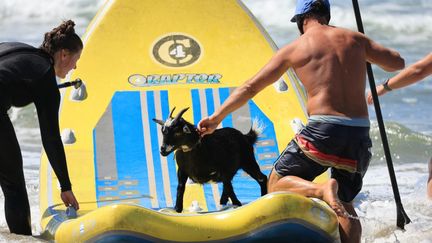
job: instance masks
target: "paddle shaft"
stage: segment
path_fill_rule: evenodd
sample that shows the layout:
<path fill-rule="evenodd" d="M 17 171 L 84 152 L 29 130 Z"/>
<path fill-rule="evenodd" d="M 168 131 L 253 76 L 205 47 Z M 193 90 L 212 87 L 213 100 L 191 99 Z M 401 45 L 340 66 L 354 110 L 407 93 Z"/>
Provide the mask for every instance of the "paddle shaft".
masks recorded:
<path fill-rule="evenodd" d="M 373 72 L 370 62 L 366 62 L 369 83 L 373 99 L 376 115 L 378 123 L 383 146 L 387 164 L 388 169 L 391 181 L 392 187 L 397 209 L 397 226 L 403 230 L 405 225 L 411 222 L 403 207 L 400 196 L 397 183 L 390 151 L 387 138 L 384 124 L 381 111 L 378 97 L 375 84 Z M 359 32 L 364 33 L 360 10 L 359 5 L 357 0 L 352 0 L 353 5 L 356 19 L 357 25 Z"/>

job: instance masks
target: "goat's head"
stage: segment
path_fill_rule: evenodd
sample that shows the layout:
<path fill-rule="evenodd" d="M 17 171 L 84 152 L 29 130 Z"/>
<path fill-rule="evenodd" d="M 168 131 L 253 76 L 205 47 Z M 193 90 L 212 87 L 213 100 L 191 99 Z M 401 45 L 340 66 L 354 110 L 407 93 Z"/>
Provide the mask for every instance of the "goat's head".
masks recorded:
<path fill-rule="evenodd" d="M 199 135 L 194 126 L 182 118 L 182 115 L 190 108 L 185 108 L 178 113 L 175 118 L 171 117 L 176 107 L 174 107 L 171 112 L 167 120 L 165 121 L 153 118 L 153 121 L 157 123 L 162 126 L 161 131 L 163 136 L 163 140 L 162 144 L 160 148 L 160 152 L 162 156 L 167 156 L 172 152 L 180 148 L 184 150 L 189 150 L 195 146 L 199 139 Z"/>

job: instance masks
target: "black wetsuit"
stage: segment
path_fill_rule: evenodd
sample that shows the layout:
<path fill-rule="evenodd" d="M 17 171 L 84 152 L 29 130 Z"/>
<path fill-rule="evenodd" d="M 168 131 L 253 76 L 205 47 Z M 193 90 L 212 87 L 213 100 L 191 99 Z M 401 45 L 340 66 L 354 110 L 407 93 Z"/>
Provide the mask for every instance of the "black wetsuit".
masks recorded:
<path fill-rule="evenodd" d="M 23 163 L 20 149 L 15 132 L 7 112 L 11 106 L 20 107 L 25 106 L 33 102 L 37 111 L 43 146 L 53 169 L 59 180 L 62 191 L 72 190 L 68 174 L 65 154 L 59 130 L 58 115 L 60 100 L 60 95 L 57 85 L 52 58 L 46 53 L 41 50 L 22 43 L 0 43 L 0 183 L 5 199 L 5 217 L 11 233 L 31 235 L 30 211 L 23 170 Z"/>

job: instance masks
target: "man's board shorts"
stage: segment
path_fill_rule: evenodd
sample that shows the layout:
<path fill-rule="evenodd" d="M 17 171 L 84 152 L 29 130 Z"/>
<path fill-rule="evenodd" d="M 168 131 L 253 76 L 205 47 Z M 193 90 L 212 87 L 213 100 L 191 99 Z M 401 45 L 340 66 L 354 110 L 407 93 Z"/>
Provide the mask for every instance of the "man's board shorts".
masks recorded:
<path fill-rule="evenodd" d="M 293 139 L 279 157 L 274 164 L 274 171 L 281 177 L 292 175 L 311 181 L 316 177 L 324 172 L 331 167 L 331 177 L 337 180 L 339 187 L 338 193 L 339 199 L 345 202 L 351 202 L 360 191 L 363 183 L 363 178 L 368 167 L 371 157 L 371 151 L 372 143 L 369 136 L 369 120 L 361 118 L 354 119 L 334 116 L 320 116 L 310 116 L 307 124 Z"/>

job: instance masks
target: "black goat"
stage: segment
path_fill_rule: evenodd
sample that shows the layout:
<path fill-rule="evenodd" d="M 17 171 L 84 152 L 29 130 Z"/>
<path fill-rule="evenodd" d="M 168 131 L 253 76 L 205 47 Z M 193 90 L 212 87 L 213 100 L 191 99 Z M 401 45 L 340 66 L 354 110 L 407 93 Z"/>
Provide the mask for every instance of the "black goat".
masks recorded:
<path fill-rule="evenodd" d="M 178 167 L 177 175 L 178 177 L 178 183 L 175 210 L 182 213 L 183 207 L 183 199 L 187 178 L 191 178 L 194 182 L 202 184 L 210 181 L 223 182 L 223 190 L 220 201 L 220 205 L 226 205 L 229 197 L 234 205 L 241 206 L 241 202 L 236 198 L 231 181 L 238 169 L 242 168 L 246 172 L 259 183 L 261 190 L 261 195 L 267 194 L 267 177 L 261 172 L 258 164 L 254 156 L 253 145 L 256 141 L 258 136 L 257 132 L 252 129 L 245 135 L 233 128 L 226 128 L 218 129 L 213 133 L 200 138 L 195 126 L 182 118 L 182 115 L 189 109 L 186 108 L 179 112 L 175 118 L 171 117 L 175 108 L 171 112 L 169 118 L 165 121 L 154 119 L 152 120 L 162 126 L 163 142 L 160 149 L 161 156 L 166 156 L 175 150 L 175 157 Z"/>

